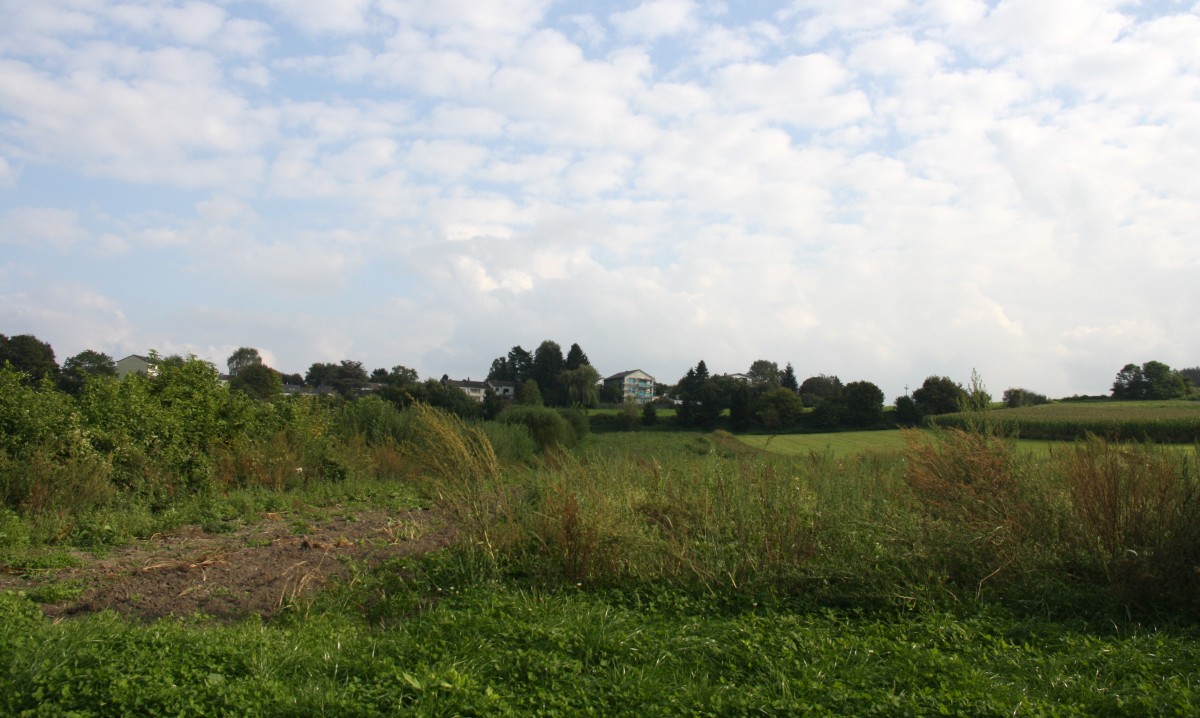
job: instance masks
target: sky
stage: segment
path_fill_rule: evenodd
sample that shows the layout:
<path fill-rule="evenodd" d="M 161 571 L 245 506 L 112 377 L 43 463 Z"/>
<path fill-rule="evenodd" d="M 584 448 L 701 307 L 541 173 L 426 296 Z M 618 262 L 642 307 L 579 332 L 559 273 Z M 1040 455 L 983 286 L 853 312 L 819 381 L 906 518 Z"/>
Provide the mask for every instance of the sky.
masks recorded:
<path fill-rule="evenodd" d="M 303 373 L 313 362 L 361 361 L 367 369 L 405 365 L 426 377 L 479 378 L 514 345 L 580 344 L 602 376 L 639 368 L 671 384 L 702 359 L 713 374 L 743 372 L 758 358 L 793 365 L 799 379 L 819 374 L 876 382 L 891 400 L 934 374 L 966 383 L 974 368 L 995 397 L 1011 386 L 1057 396 L 1107 393 L 1121 366 L 1155 359 L 1180 369 L 1200 363 L 1200 2 L 1081 0 L 640 1 L 460 0 L 144 0 L 0 0 L 0 319 L 0 334 L 34 334 L 53 346 L 59 361 L 88 348 L 110 354 L 191 353 L 223 367 L 234 348 L 252 346 L 277 370 Z"/>

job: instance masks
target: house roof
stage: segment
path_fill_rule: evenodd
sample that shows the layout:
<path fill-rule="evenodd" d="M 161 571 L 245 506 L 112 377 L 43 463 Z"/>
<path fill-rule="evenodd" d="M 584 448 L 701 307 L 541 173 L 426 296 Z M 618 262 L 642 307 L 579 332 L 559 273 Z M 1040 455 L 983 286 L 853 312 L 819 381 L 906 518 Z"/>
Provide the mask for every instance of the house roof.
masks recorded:
<path fill-rule="evenodd" d="M 484 381 L 474 381 L 469 379 L 465 380 L 459 380 L 447 379 L 445 383 L 448 385 L 464 389 L 468 388 L 477 389 L 485 389 L 488 387 L 488 383 Z"/>
<path fill-rule="evenodd" d="M 630 370 L 618 373 L 604 379 L 605 382 L 622 379 L 632 374 L 640 373 L 652 379 L 652 376 L 640 369 L 636 369 L 634 370 Z"/>

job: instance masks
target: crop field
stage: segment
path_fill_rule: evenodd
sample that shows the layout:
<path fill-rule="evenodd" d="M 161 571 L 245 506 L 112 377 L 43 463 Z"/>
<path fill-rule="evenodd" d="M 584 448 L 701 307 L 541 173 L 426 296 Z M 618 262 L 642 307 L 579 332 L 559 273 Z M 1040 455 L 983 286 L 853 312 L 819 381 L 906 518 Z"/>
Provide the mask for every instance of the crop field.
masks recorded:
<path fill-rule="evenodd" d="M 875 452 L 898 454 L 905 449 L 906 441 L 903 431 L 898 430 L 768 435 L 749 434 L 736 436 L 737 440 L 750 447 L 785 456 L 802 456 L 828 453 L 836 457 Z M 1019 438 L 1009 440 L 1019 452 L 1042 456 L 1071 451 L 1077 440 L 1044 440 Z M 1196 444 L 1169 444 L 1164 447 L 1181 455 L 1195 455 Z"/>
<path fill-rule="evenodd" d="M 1058 402 L 1029 407 L 994 409 L 989 412 L 991 421 L 1003 426 L 1009 432 L 1024 438 L 1066 440 L 1082 438 L 1088 434 L 1114 439 L 1139 441 L 1148 440 L 1166 443 L 1192 443 L 1200 440 L 1200 402 L 1180 400 L 1159 401 Z M 955 414 L 936 417 L 938 425 L 963 427 L 965 417 Z"/>
<path fill-rule="evenodd" d="M 987 435 L 947 430 L 878 451 L 850 450 L 896 432 L 816 436 L 820 449 L 780 455 L 781 435 L 758 449 L 725 432 L 615 431 L 584 436 L 549 433 L 551 410 L 524 412 L 522 421 L 471 424 L 417 403 L 403 410 L 368 398 L 344 404 L 305 400 L 282 406 L 230 406 L 212 398 L 184 418 L 202 427 L 231 411 L 240 421 L 220 442 L 161 451 L 163 441 L 195 441 L 195 432 L 163 435 L 141 445 L 136 426 L 77 414 L 89 432 L 44 431 L 69 404 L 13 388 L 21 403 L 0 401 L 6 433 L 0 476 L 0 715 L 630 715 L 920 715 L 1193 716 L 1200 710 L 1200 469 L 1173 449 L 1089 439 L 1049 452 L 1025 452 Z M 55 446 L 101 435 L 115 438 L 61 452 Z M 156 411 L 155 396 L 132 388 L 130 397 Z M 189 478 L 176 489 L 165 466 Z M 192 394 L 175 393 L 169 411 Z"/>

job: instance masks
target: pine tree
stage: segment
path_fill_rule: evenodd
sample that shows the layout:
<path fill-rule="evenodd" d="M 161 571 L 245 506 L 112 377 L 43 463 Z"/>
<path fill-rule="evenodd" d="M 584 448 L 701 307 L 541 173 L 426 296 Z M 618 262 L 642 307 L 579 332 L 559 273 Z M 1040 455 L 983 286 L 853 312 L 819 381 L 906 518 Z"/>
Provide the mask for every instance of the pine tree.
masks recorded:
<path fill-rule="evenodd" d="M 782 375 L 781 384 L 783 387 L 789 389 L 798 394 L 799 392 L 799 386 L 796 374 L 791 363 L 789 361 Z"/>

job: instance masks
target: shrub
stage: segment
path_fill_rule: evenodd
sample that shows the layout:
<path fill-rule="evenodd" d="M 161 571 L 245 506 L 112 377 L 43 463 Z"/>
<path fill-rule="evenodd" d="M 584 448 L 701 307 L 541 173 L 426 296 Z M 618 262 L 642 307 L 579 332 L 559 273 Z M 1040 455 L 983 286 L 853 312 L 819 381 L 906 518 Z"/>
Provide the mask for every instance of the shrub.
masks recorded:
<path fill-rule="evenodd" d="M 570 426 L 574 435 L 574 440 L 571 445 L 577 445 L 585 439 L 589 432 L 589 418 L 585 409 L 581 406 L 576 405 L 571 407 L 558 409 L 558 413 L 565 419 Z"/>
<path fill-rule="evenodd" d="M 39 447 L 26 452 L 19 458 L 11 459 L 0 453 L 0 490 L 7 505 L 26 515 L 37 516 L 59 513 L 65 516 L 75 515 L 100 506 L 112 498 L 115 492 L 110 480 L 110 466 L 107 460 L 87 447 L 73 455 L 63 456 L 45 448 Z"/>
<path fill-rule="evenodd" d="M 338 418 L 338 427 L 343 437 L 362 436 L 368 444 L 374 446 L 390 442 L 403 440 L 406 433 L 406 418 L 395 405 L 376 396 L 365 396 L 354 400 L 345 402 L 341 407 Z"/>
<path fill-rule="evenodd" d="M 522 425 L 528 429 L 540 452 L 544 452 L 550 449 L 570 447 L 576 444 L 578 439 L 575 431 L 569 422 L 555 410 L 546 407 L 525 405 L 513 405 L 503 411 L 498 418 L 502 423 Z"/>
<path fill-rule="evenodd" d="M 617 423 L 622 431 L 632 431 L 636 429 L 639 423 L 638 409 L 637 404 L 631 401 L 626 401 L 621 405 L 616 416 Z"/>

